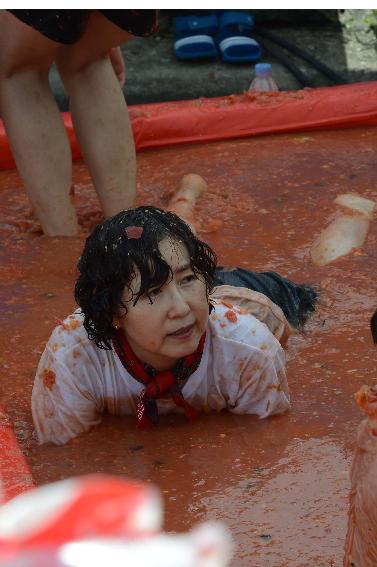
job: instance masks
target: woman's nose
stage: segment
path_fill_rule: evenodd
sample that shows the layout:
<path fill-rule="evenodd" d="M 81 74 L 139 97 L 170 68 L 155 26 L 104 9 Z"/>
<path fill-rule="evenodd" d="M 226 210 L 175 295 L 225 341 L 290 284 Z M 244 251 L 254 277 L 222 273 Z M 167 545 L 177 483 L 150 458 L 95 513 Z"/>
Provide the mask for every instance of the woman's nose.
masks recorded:
<path fill-rule="evenodd" d="M 189 313 L 190 307 L 186 300 L 184 296 L 179 289 L 174 286 L 171 291 L 170 303 L 169 316 L 173 318 L 176 317 L 183 317 Z"/>

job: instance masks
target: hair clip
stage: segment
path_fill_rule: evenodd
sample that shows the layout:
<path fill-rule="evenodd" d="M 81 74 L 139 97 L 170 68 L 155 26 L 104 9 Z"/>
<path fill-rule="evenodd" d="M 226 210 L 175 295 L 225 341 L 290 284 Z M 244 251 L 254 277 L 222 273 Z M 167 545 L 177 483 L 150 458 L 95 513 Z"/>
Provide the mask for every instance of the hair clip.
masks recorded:
<path fill-rule="evenodd" d="M 141 238 L 144 228 L 140 226 L 130 226 L 125 229 L 126 234 L 129 239 L 137 239 Z"/>

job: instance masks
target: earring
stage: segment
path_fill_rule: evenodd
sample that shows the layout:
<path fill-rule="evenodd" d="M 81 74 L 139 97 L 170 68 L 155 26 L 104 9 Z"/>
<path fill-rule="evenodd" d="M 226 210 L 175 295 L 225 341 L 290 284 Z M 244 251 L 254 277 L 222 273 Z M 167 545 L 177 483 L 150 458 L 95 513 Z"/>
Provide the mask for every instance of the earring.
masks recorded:
<path fill-rule="evenodd" d="M 120 329 L 120 325 L 119 324 L 115 324 L 113 325 L 115 329 L 115 330 L 119 330 Z"/>

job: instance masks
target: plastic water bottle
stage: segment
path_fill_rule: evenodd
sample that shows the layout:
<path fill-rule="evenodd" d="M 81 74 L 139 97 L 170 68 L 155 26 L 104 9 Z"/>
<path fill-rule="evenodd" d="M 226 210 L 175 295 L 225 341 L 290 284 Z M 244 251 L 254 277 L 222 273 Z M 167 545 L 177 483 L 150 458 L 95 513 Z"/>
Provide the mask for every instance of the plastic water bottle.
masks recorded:
<path fill-rule="evenodd" d="M 272 76 L 272 68 L 271 64 L 267 63 L 259 63 L 255 65 L 255 76 L 250 85 L 249 90 L 253 90 L 261 92 L 272 91 L 279 91 L 278 87 Z"/>

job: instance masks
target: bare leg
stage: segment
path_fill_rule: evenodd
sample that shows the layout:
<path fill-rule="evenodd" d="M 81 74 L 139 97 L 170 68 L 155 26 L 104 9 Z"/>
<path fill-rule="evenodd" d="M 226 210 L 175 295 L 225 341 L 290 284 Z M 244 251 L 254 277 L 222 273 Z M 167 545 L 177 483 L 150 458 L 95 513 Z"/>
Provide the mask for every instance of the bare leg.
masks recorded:
<path fill-rule="evenodd" d="M 179 187 L 170 200 L 167 208 L 179 216 L 189 224 L 194 233 L 196 233 L 195 218 L 194 213 L 197 199 L 207 188 L 207 183 L 202 177 L 196 174 L 185 174 L 181 180 Z"/>
<path fill-rule="evenodd" d="M 48 83 L 48 72 L 58 44 L 46 38 L 5 11 L 0 11 L 0 107 L 3 120 L 18 169 L 23 180 L 31 203 L 46 235 L 74 235 L 77 231 L 77 222 L 75 212 L 69 196 L 72 174 L 71 155 L 68 140 L 59 112 Z"/>
<path fill-rule="evenodd" d="M 126 102 L 108 56 L 109 49 L 127 41 L 131 36 L 113 24 L 97 11 L 90 15 L 85 33 L 80 41 L 73 45 L 58 47 L 56 61 L 65 86 L 70 96 L 70 102 L 73 124 L 86 163 L 88 167 L 105 215 L 111 216 L 133 205 L 136 192 L 136 163 L 134 143 L 128 115 Z"/>

